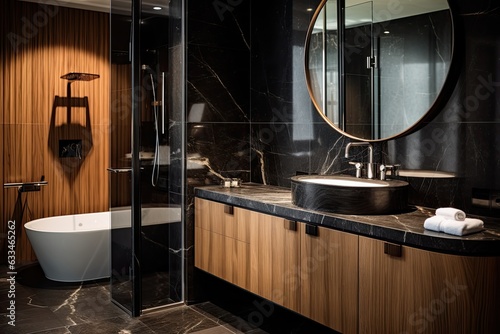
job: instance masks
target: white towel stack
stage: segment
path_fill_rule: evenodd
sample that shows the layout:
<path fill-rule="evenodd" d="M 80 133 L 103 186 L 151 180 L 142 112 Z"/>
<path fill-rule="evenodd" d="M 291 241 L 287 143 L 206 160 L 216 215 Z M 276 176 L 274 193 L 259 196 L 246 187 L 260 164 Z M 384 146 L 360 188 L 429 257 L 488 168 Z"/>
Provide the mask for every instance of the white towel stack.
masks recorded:
<path fill-rule="evenodd" d="M 466 218 L 466 214 L 461 210 L 450 207 L 446 207 L 444 208 L 437 208 L 435 216 L 427 218 L 424 223 L 424 228 L 430 230 L 461 236 L 481 231 L 483 230 L 484 224 L 482 220 L 473 218 Z"/>
<path fill-rule="evenodd" d="M 435 211 L 436 216 L 440 216 L 444 217 L 458 221 L 463 221 L 467 218 L 465 212 L 459 209 L 454 208 L 450 207 L 442 207 L 444 208 L 439 208 Z"/>

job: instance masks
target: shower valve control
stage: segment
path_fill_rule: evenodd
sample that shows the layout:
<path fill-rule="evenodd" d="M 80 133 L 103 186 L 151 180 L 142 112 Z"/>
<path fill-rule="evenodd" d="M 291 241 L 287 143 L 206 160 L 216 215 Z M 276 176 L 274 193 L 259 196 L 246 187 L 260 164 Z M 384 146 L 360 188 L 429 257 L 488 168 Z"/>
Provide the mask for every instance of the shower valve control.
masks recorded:
<path fill-rule="evenodd" d="M 76 140 L 59 140 L 59 157 L 62 158 L 69 158 L 73 157 L 75 158 L 82 159 L 82 140 L 78 139 Z"/>

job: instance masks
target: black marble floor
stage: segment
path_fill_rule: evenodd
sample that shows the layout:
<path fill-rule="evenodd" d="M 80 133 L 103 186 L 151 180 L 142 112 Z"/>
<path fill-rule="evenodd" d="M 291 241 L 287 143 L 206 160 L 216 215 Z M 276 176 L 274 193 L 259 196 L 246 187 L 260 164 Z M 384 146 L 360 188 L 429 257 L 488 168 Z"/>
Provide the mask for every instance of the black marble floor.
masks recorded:
<path fill-rule="evenodd" d="M 224 323 L 228 323 L 239 332 L 246 333 L 293 334 L 337 334 L 339 333 L 331 329 L 260 297 L 245 290 L 241 289 L 218 278 L 197 269 L 196 268 L 194 273 L 196 278 L 199 298 L 203 300 L 209 300 L 211 303 L 198 304 L 197 307 L 216 317 Z M 230 310 L 230 312 L 220 313 L 221 311 Z"/>
<path fill-rule="evenodd" d="M 111 301 L 109 297 L 109 285 L 107 280 L 95 281 L 82 284 L 52 282 L 44 277 L 39 265 L 21 267 L 16 276 L 15 285 L 12 289 L 8 279 L 6 266 L 0 266 L 0 334 L 26 334 L 30 333 L 43 334 L 66 334 L 73 333 L 84 334 L 111 333 L 128 334 L 133 333 L 150 334 L 159 333 L 163 334 L 176 333 L 219 334 L 242 333 L 239 329 L 221 320 L 222 317 L 239 325 L 244 323 L 223 309 L 213 304 L 207 302 L 189 306 L 183 305 L 145 314 L 136 318 L 130 317 Z M 8 309 L 11 300 L 15 302 L 15 325 L 9 324 L 14 318 L 8 318 L 11 313 Z M 251 326 L 244 325 L 246 333 L 257 334 L 267 333 Z M 9 296 L 14 290 L 15 296 Z"/>
<path fill-rule="evenodd" d="M 14 289 L 15 296 L 9 296 L 12 290 L 5 265 L 0 265 L 0 333 L 5 334 L 90 334 L 107 333 L 130 334 L 136 333 L 145 334 L 192 334 L 228 334 L 233 333 L 256 334 L 332 334 L 337 333 L 332 330 L 203 272 L 197 270 L 197 275 L 200 300 L 209 300 L 198 304 L 176 306 L 132 318 L 110 300 L 108 279 L 83 283 L 60 283 L 47 280 L 38 264 L 21 266 L 17 272 Z M 9 317 L 11 313 L 8 308 L 11 301 L 15 301 L 15 327 L 8 323 L 14 319 Z"/>

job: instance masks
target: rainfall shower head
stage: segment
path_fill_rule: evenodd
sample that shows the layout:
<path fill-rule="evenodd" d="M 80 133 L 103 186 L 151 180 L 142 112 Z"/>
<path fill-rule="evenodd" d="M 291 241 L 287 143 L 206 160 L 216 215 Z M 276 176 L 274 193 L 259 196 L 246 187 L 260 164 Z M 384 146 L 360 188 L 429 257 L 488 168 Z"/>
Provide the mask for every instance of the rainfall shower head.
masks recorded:
<path fill-rule="evenodd" d="M 90 81 L 98 78 L 101 77 L 97 74 L 82 73 L 76 72 L 71 72 L 59 77 L 62 79 L 66 79 L 70 81 Z"/>
<path fill-rule="evenodd" d="M 68 123 L 71 123 L 71 106 L 72 101 L 71 92 L 71 84 L 76 81 L 90 81 L 99 78 L 99 74 L 94 74 L 75 72 L 71 72 L 61 76 L 62 77 L 59 78 L 68 80 L 67 85 L 67 98 L 66 96 L 67 104 L 67 115 Z"/>

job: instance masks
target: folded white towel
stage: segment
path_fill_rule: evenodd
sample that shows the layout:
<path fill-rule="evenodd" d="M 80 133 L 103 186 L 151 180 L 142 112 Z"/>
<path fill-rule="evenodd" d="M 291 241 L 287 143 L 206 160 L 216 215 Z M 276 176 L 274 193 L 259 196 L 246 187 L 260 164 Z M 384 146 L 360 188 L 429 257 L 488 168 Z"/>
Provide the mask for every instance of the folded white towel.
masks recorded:
<path fill-rule="evenodd" d="M 467 235 L 473 233 L 483 230 L 484 224 L 482 220 L 473 218 L 466 218 L 461 221 L 451 219 L 441 216 L 433 216 L 426 219 L 424 223 L 424 228 L 430 230 L 436 231 L 459 236 Z"/>
<path fill-rule="evenodd" d="M 437 216 L 441 216 L 446 217 L 450 219 L 461 221 L 465 220 L 466 216 L 465 212 L 459 209 L 458 209 L 451 207 L 444 207 L 442 208 L 438 208 L 435 213 Z"/>
<path fill-rule="evenodd" d="M 440 216 L 435 215 L 437 216 L 433 216 L 426 219 L 424 223 L 424 228 L 430 230 L 441 232 L 440 226 L 442 222 L 443 221 L 447 218 Z"/>
<path fill-rule="evenodd" d="M 473 218 L 465 218 L 465 220 L 463 221 L 450 220 L 446 220 L 444 224 L 441 224 L 442 231 L 449 234 L 461 236 L 481 231 L 484 227 L 484 224 L 482 220 Z"/>

